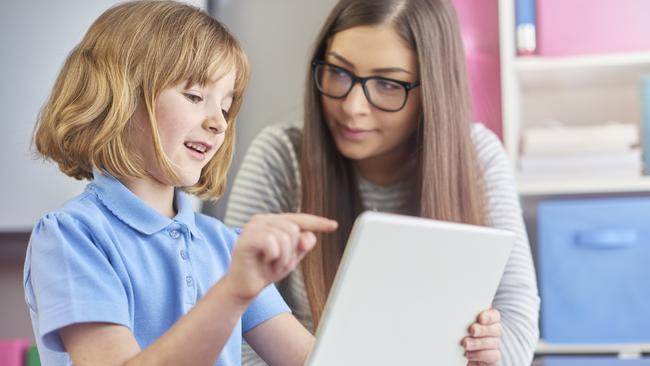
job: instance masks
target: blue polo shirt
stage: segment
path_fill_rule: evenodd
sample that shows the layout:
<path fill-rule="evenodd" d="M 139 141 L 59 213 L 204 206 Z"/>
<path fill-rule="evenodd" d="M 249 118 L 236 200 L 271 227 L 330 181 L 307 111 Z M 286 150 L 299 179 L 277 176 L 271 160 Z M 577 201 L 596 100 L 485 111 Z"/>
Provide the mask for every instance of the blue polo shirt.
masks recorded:
<path fill-rule="evenodd" d="M 172 219 L 159 214 L 112 176 L 95 172 L 94 179 L 82 194 L 67 203 L 59 210 L 46 214 L 34 227 L 27 251 L 24 272 L 24 287 L 39 351 L 44 365 L 72 365 L 58 334 L 61 328 L 75 323 L 100 322 L 119 324 L 129 328 L 143 350 L 166 331 L 198 301 L 228 270 L 234 244 L 239 234 L 238 230 L 229 228 L 216 219 L 194 212 L 186 194 L 179 190 L 175 191 L 175 204 L 178 214 Z M 270 285 L 260 293 L 240 319 L 215 365 L 241 365 L 242 334 L 270 318 L 289 310 L 274 286 Z"/>

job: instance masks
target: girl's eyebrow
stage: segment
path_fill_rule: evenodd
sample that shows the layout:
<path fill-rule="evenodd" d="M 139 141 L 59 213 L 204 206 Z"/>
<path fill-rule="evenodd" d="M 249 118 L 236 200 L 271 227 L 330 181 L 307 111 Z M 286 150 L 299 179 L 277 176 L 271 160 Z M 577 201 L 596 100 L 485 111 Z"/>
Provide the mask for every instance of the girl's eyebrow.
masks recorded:
<path fill-rule="evenodd" d="M 411 72 L 405 69 L 398 67 L 389 67 L 385 68 L 380 68 L 372 69 L 371 72 L 376 73 L 399 73 L 399 72 L 408 74 L 412 74 Z M 355 68 L 354 64 L 349 61 L 342 56 L 334 52 L 329 51 L 326 56 L 331 56 L 347 66 L 348 67 L 353 69 Z"/>

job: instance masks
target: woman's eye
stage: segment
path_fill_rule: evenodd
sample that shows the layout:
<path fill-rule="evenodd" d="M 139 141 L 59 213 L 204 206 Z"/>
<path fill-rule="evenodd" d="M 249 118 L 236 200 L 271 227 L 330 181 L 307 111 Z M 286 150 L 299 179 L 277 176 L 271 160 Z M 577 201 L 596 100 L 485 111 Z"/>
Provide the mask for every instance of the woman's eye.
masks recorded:
<path fill-rule="evenodd" d="M 334 71 L 333 71 L 336 75 L 340 77 L 343 77 L 347 76 L 347 73 L 341 70 L 334 69 Z"/>
<path fill-rule="evenodd" d="M 194 94 L 188 93 L 184 93 L 185 97 L 189 100 L 194 103 L 198 103 L 202 101 L 202 98 L 199 96 Z"/>
<path fill-rule="evenodd" d="M 393 82 L 385 80 L 379 80 L 379 86 L 383 89 L 388 91 L 393 90 L 399 89 L 400 87 L 399 85 Z"/>
<path fill-rule="evenodd" d="M 327 71 L 330 76 L 330 77 L 335 78 L 341 79 L 348 78 L 348 74 L 344 71 L 336 68 L 330 67 Z"/>
<path fill-rule="evenodd" d="M 227 122 L 229 117 L 229 112 L 227 110 L 223 109 L 221 111 L 223 116 L 226 120 Z"/>

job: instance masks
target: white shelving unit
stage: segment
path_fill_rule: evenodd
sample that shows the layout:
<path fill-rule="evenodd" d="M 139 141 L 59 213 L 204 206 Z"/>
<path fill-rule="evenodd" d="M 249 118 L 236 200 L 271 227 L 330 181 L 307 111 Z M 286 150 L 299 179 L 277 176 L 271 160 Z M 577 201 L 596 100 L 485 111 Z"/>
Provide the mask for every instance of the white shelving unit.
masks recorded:
<path fill-rule="evenodd" d="M 519 165 L 521 135 L 526 127 L 539 126 L 544 120 L 557 120 L 578 124 L 591 124 L 616 121 L 641 125 L 640 77 L 650 73 L 650 52 L 565 57 L 517 56 L 515 48 L 515 0 L 499 0 L 503 132 L 504 144 L 515 168 Z M 594 193 L 613 194 L 631 192 L 650 192 L 650 180 L 644 177 L 621 179 L 611 178 L 598 179 L 551 179 L 536 181 L 519 181 L 520 195 L 552 195 Z"/>
<path fill-rule="evenodd" d="M 639 80 L 645 74 L 650 73 L 650 52 L 646 53 L 640 53 L 584 56 L 560 58 L 548 58 L 531 56 L 514 58 L 514 70 L 516 78 L 519 82 L 521 92 L 526 93 L 547 89 L 556 91 L 561 88 L 576 89 L 596 89 L 612 88 L 618 93 L 622 87 L 639 94 Z M 639 99 L 636 94 L 633 99 Z M 613 110 L 618 111 L 618 107 Z"/>
<path fill-rule="evenodd" d="M 526 127 L 539 126 L 541 121 L 551 119 L 582 124 L 602 123 L 608 121 L 616 121 L 641 124 L 640 77 L 645 74 L 650 74 L 650 52 L 555 58 L 536 56 L 517 57 L 515 46 L 515 0 L 499 0 L 499 19 L 503 131 L 503 143 L 516 171 L 520 156 L 520 144 L 522 133 Z M 522 198 L 533 197 L 542 199 L 546 196 L 592 194 L 612 195 L 629 193 L 650 192 L 650 177 L 620 178 L 613 176 L 600 179 L 587 178 L 522 180 L 518 182 L 519 191 Z M 537 355 L 560 354 L 618 354 L 623 358 L 638 358 L 643 353 L 650 353 L 650 344 L 555 345 L 546 343 L 541 339 L 536 350 Z"/>
<path fill-rule="evenodd" d="M 589 354 L 618 354 L 620 358 L 639 358 L 644 353 L 650 352 L 650 344 L 621 344 L 599 345 L 559 345 L 551 344 L 540 341 L 537 346 L 536 352 L 538 355 L 559 354 L 574 354 L 578 353 Z"/>
<path fill-rule="evenodd" d="M 551 180 L 519 181 L 519 193 L 523 196 L 565 195 L 592 194 L 614 194 L 621 193 L 650 192 L 650 177 L 642 177 L 635 179 L 593 179 Z"/>

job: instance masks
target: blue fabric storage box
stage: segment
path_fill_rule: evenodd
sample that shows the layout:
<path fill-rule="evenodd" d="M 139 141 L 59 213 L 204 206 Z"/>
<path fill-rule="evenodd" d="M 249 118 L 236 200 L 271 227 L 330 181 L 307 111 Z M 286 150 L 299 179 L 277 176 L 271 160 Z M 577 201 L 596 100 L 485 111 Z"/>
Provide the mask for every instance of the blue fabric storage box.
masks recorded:
<path fill-rule="evenodd" d="M 542 338 L 548 343 L 584 344 L 613 343 L 650 343 L 650 198 L 615 198 L 547 201 L 540 203 L 538 211 L 538 231 L 537 258 L 541 299 L 541 324 Z"/>
<path fill-rule="evenodd" d="M 646 358 L 640 359 L 620 359 L 616 357 L 588 356 L 548 356 L 543 358 L 542 366 L 650 366 L 650 359 Z"/>

